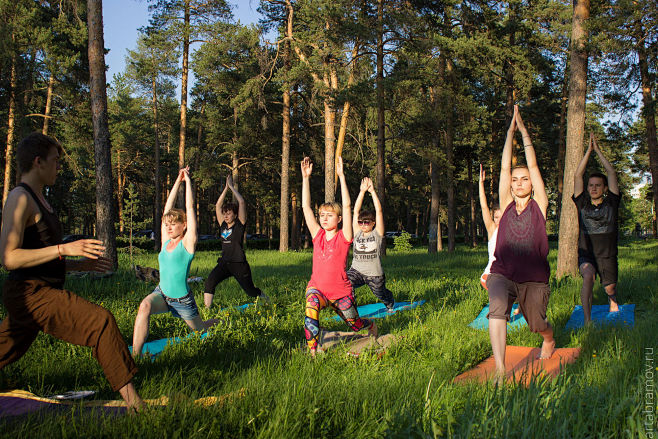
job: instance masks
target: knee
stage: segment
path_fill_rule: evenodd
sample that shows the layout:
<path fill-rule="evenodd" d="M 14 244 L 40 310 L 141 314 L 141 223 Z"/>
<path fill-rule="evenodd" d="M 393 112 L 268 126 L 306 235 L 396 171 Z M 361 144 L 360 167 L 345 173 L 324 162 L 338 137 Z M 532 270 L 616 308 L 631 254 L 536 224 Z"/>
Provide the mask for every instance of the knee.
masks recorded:
<path fill-rule="evenodd" d="M 152 305 L 150 301 L 145 299 L 140 304 L 138 309 L 138 313 L 137 317 L 143 317 L 141 318 L 148 317 L 151 313 L 152 309 Z"/>

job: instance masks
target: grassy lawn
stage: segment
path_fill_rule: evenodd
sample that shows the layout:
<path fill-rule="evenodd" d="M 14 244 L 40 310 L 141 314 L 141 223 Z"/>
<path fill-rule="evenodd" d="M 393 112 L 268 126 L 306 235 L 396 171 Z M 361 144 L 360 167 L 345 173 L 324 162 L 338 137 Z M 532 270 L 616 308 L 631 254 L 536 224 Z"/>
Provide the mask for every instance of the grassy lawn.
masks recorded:
<path fill-rule="evenodd" d="M 539 380 L 528 388 L 511 385 L 499 389 L 488 385 L 453 385 L 450 380 L 492 354 L 487 332 L 466 326 L 489 300 L 478 278 L 487 261 L 486 245 L 476 250 L 460 248 L 452 254 L 427 255 L 425 248 L 403 253 L 390 252 L 383 262 L 388 284 L 397 301 L 425 299 L 427 304 L 380 321 L 380 333 L 395 333 L 403 337 L 380 361 L 373 357 L 350 358 L 340 349 L 311 360 L 303 343 L 304 288 L 311 274 L 311 252 L 281 254 L 275 251 L 251 251 L 247 252 L 256 284 L 271 297 L 273 304 L 238 312 L 231 307 L 249 301 L 233 278 L 219 285 L 212 311 L 201 310 L 203 319 L 216 317 L 222 320 L 209 337 L 168 348 L 155 362 L 140 361 L 136 384 L 143 398 L 171 397 L 171 405 L 132 417 L 90 417 L 75 415 L 26 418 L 0 423 L 1 437 L 196 437 L 251 437 L 272 438 L 319 437 L 372 438 L 379 437 L 580 437 L 627 438 L 643 437 L 645 429 L 646 369 L 645 348 L 658 349 L 658 242 L 631 242 L 620 247 L 619 294 L 622 303 L 636 303 L 635 328 L 591 327 L 573 332 L 563 330 L 574 306 L 580 303 L 580 280 L 551 281 L 551 297 L 547 315 L 555 330 L 558 347 L 582 347 L 581 357 L 554 381 Z M 40 396 L 80 389 L 96 389 L 100 399 L 116 399 L 88 348 L 77 347 L 41 334 L 24 357 L 0 372 L 2 387 L 26 389 Z M 68 279 L 67 288 L 111 310 L 128 343 L 132 344 L 132 327 L 139 303 L 154 287 L 137 281 L 130 270 L 127 258 L 122 255 L 120 272 L 108 279 Z M 168 315 L 152 316 L 149 340 L 188 333 L 185 323 Z M 193 262 L 191 275 L 206 276 L 214 265 L 218 254 L 200 251 Z M 525 328 L 508 334 L 508 344 L 540 347 L 542 338 Z M 241 393 L 227 403 L 204 408 L 191 404 L 195 398 Z M 346 331 L 344 323 L 332 320 L 332 311 L 322 311 L 322 325 Z M 375 298 L 366 286 L 356 291 L 358 304 L 373 303 Z M 138 255 L 136 263 L 157 267 L 156 254 Z M 607 304 L 602 287 L 596 283 L 594 304 Z M 192 284 L 198 304 L 202 304 L 202 284 Z M 548 257 L 555 272 L 556 249 Z M 657 361 L 654 353 L 651 376 L 655 378 Z"/>

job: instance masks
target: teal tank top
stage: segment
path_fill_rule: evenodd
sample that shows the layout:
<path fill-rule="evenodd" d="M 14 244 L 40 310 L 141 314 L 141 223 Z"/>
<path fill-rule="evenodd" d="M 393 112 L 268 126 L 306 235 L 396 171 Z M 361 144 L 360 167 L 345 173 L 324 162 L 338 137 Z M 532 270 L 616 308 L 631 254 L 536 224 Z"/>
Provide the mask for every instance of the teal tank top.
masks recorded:
<path fill-rule="evenodd" d="M 186 296 L 189 292 L 187 283 L 187 279 L 191 263 L 195 255 L 190 253 L 184 248 L 182 239 L 171 253 L 166 250 L 167 245 L 171 240 L 167 240 L 158 257 L 160 277 L 160 288 L 165 295 L 171 298 L 178 299 Z"/>

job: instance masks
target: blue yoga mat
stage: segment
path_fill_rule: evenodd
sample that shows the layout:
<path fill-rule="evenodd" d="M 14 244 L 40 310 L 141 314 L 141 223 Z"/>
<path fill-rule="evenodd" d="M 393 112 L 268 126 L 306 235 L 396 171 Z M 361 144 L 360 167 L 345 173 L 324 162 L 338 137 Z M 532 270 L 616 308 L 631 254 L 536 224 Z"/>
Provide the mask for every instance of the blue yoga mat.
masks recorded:
<path fill-rule="evenodd" d="M 398 312 L 415 308 L 425 303 L 425 300 L 422 300 L 414 302 L 395 302 L 393 312 L 389 312 L 383 303 L 376 303 L 359 306 L 357 308 L 360 317 L 367 318 L 385 318 Z M 336 315 L 332 318 L 335 320 L 341 320 L 340 316 Z"/>
<path fill-rule="evenodd" d="M 190 334 L 184 337 L 179 337 L 165 338 L 151 341 L 144 344 L 142 351 L 142 355 L 150 355 L 152 359 L 161 354 L 164 349 L 169 345 L 178 344 L 190 339 L 198 335 Z M 197 336 L 201 339 L 205 338 L 210 334 L 206 332 Z M 129 350 L 132 355 L 132 346 L 129 346 Z"/>
<path fill-rule="evenodd" d="M 630 327 L 634 327 L 634 314 L 635 304 L 619 305 L 619 312 L 608 313 L 609 305 L 593 305 L 591 315 L 592 322 L 599 325 L 625 325 Z M 567 324 L 566 323 L 565 329 L 576 329 L 584 326 L 584 313 L 581 305 L 576 305 Z"/>
<path fill-rule="evenodd" d="M 514 315 L 514 311 L 518 308 L 519 304 L 515 303 L 512 308 L 510 315 L 510 319 L 507 323 L 508 330 L 513 329 L 518 329 L 527 326 L 527 322 L 521 313 Z M 476 318 L 467 326 L 469 326 L 475 329 L 488 329 L 489 325 L 489 322 L 486 316 L 489 312 L 489 305 L 486 305 Z"/>

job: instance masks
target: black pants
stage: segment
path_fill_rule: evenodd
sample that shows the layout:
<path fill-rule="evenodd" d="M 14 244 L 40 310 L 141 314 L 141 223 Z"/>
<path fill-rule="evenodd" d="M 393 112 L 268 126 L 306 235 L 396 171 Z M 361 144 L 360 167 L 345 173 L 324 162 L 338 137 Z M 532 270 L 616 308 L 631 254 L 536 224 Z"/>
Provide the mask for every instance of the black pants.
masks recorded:
<path fill-rule="evenodd" d="M 366 276 L 351 267 L 347 272 L 347 275 L 351 283 L 354 291 L 361 286 L 366 285 L 370 288 L 375 296 L 386 305 L 387 308 L 392 308 L 395 304 L 392 292 L 386 288 L 385 281 L 385 275 L 379 276 Z"/>
<path fill-rule="evenodd" d="M 234 277 L 244 291 L 250 296 L 255 298 L 261 295 L 261 290 L 254 285 L 249 264 L 246 262 L 227 262 L 220 258 L 216 267 L 211 272 L 205 282 L 204 289 L 205 294 L 214 294 L 216 286 L 224 280 L 232 276 Z"/>

